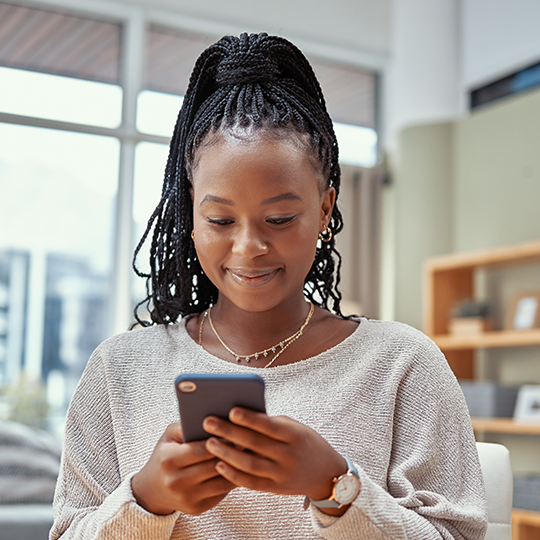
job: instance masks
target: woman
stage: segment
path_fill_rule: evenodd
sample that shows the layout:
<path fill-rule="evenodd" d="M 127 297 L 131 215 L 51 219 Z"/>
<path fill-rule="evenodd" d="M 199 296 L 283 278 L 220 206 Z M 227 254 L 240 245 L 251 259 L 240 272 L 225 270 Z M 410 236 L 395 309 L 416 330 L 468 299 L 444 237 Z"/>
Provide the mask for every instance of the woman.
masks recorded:
<path fill-rule="evenodd" d="M 437 347 L 420 333 L 404 325 L 341 316 L 338 271 L 334 266 L 334 237 L 343 227 L 336 203 L 340 178 L 336 140 L 318 82 L 301 52 L 283 38 L 244 34 L 240 38 L 226 37 L 206 50 L 196 63 L 172 140 L 161 200 L 138 247 L 152 233 L 148 303 L 153 325 L 109 339 L 94 352 L 69 408 L 62 470 L 55 499 L 56 520 L 50 538 L 318 538 L 454 538 L 481 539 L 486 527 L 483 488 L 470 421 L 456 381 Z M 172 386 L 179 372 L 245 373 L 255 371 L 265 379 L 268 415 L 235 408 L 227 421 L 208 416 L 204 428 L 214 436 L 206 441 L 184 443 Z"/>

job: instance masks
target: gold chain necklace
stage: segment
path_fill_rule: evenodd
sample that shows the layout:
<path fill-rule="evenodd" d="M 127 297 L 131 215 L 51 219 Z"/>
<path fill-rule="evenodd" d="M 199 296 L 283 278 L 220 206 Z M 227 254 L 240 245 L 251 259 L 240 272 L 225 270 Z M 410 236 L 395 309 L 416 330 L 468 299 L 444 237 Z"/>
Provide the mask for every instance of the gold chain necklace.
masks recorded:
<path fill-rule="evenodd" d="M 270 367 L 275 361 L 285 350 L 291 344 L 302 335 L 303 331 L 309 323 L 314 311 L 314 307 L 313 303 L 310 303 L 310 309 L 306 318 L 299 330 L 289 337 L 275 345 L 271 347 L 250 355 L 241 355 L 236 353 L 226 345 L 214 327 L 211 315 L 212 306 L 204 313 L 199 330 L 199 345 L 202 346 L 202 329 L 204 321 L 207 316 L 211 327 L 215 335 L 221 344 L 228 352 L 234 356 L 237 362 L 239 362 L 244 359 L 248 364 L 252 359 L 257 360 L 262 356 L 266 358 L 270 354 L 276 354 L 272 359 L 264 368 Z"/>

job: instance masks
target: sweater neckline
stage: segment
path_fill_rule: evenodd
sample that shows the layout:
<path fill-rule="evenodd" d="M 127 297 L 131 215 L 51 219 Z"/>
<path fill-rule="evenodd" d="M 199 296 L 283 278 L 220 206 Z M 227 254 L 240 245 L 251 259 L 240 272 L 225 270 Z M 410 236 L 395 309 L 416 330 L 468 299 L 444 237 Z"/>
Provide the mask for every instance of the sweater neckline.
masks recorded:
<path fill-rule="evenodd" d="M 283 365 L 277 365 L 267 369 L 260 367 L 251 366 L 227 361 L 212 354 L 198 344 L 189 334 L 186 327 L 187 320 L 191 317 L 184 317 L 179 325 L 185 341 L 186 341 L 195 354 L 203 355 L 210 362 L 215 363 L 216 366 L 227 367 L 232 370 L 269 373 L 274 372 L 298 369 L 303 366 L 312 365 L 318 361 L 324 361 L 330 356 L 335 356 L 343 348 L 347 348 L 349 343 L 357 340 L 365 328 L 365 323 L 369 320 L 364 317 L 355 317 L 352 319 L 358 322 L 357 328 L 348 336 L 340 342 L 326 350 L 314 356 L 304 358 L 295 362 Z"/>

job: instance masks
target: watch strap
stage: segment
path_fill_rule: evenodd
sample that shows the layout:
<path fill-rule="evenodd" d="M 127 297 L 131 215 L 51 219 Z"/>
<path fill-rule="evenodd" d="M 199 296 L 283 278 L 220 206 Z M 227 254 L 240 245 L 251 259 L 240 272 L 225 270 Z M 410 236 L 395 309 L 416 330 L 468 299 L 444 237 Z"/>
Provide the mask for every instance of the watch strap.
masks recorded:
<path fill-rule="evenodd" d="M 331 497 L 325 499 L 319 500 L 315 500 L 305 497 L 304 508 L 308 507 L 310 503 L 317 507 L 322 508 L 338 508 L 343 505 L 334 499 L 334 494 L 332 493 Z M 348 458 L 344 456 L 344 458 L 347 462 L 348 470 L 346 474 L 349 472 L 359 479 L 359 474 L 353 462 Z"/>

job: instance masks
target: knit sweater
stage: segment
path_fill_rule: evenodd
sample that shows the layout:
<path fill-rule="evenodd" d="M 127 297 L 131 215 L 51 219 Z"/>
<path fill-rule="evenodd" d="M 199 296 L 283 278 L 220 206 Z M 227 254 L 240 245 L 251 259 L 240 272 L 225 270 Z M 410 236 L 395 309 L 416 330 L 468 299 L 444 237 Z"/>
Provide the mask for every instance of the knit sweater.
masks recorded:
<path fill-rule="evenodd" d="M 160 325 L 121 334 L 102 343 L 92 355 L 71 402 L 67 417 L 63 459 L 54 502 L 55 520 L 50 539 L 139 539 L 143 540 L 218 539 L 393 539 L 482 539 L 486 528 L 484 488 L 470 420 L 459 385 L 439 349 L 425 335 L 403 324 L 362 319 L 355 332 L 334 347 L 314 357 L 291 364 L 264 369 L 227 362 L 213 356 L 197 345 L 186 331 L 185 320 L 167 327 Z M 131 489 L 131 478 L 145 464 L 167 425 L 180 420 L 174 390 L 174 379 L 181 373 L 211 373 L 259 373 L 265 380 L 268 415 L 286 415 L 316 430 L 341 454 L 350 458 L 359 470 L 362 491 L 342 517 L 329 516 L 314 507 L 304 511 L 302 496 L 283 496 L 236 487 L 217 506 L 197 517 L 178 512 L 165 516 L 151 514 L 137 504 Z"/>

